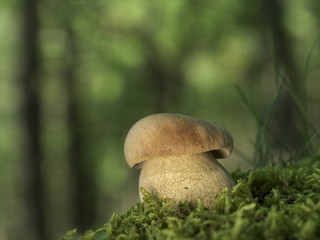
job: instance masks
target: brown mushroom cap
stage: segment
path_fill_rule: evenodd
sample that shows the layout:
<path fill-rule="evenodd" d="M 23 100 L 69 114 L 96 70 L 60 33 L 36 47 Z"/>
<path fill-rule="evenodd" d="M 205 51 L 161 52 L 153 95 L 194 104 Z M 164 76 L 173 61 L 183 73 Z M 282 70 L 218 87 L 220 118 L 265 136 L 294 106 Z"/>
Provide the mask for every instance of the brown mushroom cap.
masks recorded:
<path fill-rule="evenodd" d="M 233 146 L 233 141 L 231 136 L 228 131 L 218 124 L 208 121 L 194 118 L 180 114 L 161 113 L 148 116 L 136 122 L 130 130 L 126 138 L 124 148 L 124 152 L 127 163 L 131 167 L 138 167 L 137 165 L 144 161 L 171 156 L 188 155 L 211 151 L 216 158 L 225 158 L 231 153 Z"/>

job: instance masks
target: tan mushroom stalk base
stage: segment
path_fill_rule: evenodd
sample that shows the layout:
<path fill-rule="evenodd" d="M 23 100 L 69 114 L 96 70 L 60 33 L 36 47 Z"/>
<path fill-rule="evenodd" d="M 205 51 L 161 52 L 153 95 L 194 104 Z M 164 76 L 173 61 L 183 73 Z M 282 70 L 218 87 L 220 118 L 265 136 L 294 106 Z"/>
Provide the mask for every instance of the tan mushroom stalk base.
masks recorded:
<path fill-rule="evenodd" d="M 172 156 L 165 158 L 146 161 L 143 164 L 140 176 L 139 187 L 143 187 L 150 192 L 154 193 L 161 198 L 169 198 L 176 201 L 187 201 L 194 202 L 197 198 L 201 199 L 206 207 L 210 206 L 215 195 L 225 188 L 231 188 L 235 185 L 234 181 L 219 162 L 215 158 L 211 152 L 206 152 L 192 155 Z M 140 199 L 143 201 L 141 191 L 140 193 Z"/>

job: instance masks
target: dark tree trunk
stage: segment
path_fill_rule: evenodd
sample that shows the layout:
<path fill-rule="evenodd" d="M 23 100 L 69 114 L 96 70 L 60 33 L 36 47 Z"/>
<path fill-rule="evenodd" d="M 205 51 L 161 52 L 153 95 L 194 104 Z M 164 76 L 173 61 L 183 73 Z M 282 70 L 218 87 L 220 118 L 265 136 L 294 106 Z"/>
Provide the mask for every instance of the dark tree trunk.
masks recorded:
<path fill-rule="evenodd" d="M 283 7 L 280 1 L 276 0 L 269 0 L 264 3 L 267 7 L 268 19 L 268 24 L 270 27 L 273 34 L 274 44 L 275 68 L 276 72 L 285 77 L 285 79 L 287 88 L 282 88 L 280 92 L 279 105 L 274 119 L 272 123 L 272 127 L 276 133 L 275 133 L 286 146 L 290 150 L 294 151 L 300 148 L 304 142 L 303 135 L 300 133 L 306 131 L 306 127 L 302 117 L 299 113 L 295 102 L 293 96 L 297 99 L 304 108 L 306 108 L 306 92 L 305 81 L 302 79 L 301 74 L 294 61 L 291 43 L 282 20 L 283 16 Z"/>
<path fill-rule="evenodd" d="M 41 137 L 40 102 L 40 86 L 39 77 L 40 61 L 38 45 L 39 47 L 38 30 L 39 32 L 38 6 L 38 0 L 24 0 L 22 10 L 22 38 L 22 55 L 23 63 L 20 80 L 22 87 L 22 94 L 23 108 L 22 115 L 25 131 L 25 154 L 23 159 L 22 168 L 24 176 L 23 183 L 24 188 L 23 193 L 24 203 L 26 207 L 26 220 L 25 224 L 28 230 L 35 234 L 34 239 L 44 240 L 47 239 L 46 232 L 46 227 L 44 195 L 44 181 L 41 170 L 42 160 Z M 29 236 L 24 236 L 26 240 Z"/>
<path fill-rule="evenodd" d="M 148 78 L 148 84 L 150 84 L 153 92 L 154 98 L 154 108 L 155 112 L 164 112 L 168 110 L 168 106 L 172 106 L 176 107 L 179 106 L 181 94 L 180 94 L 183 83 L 180 61 L 175 62 L 173 66 L 164 65 L 165 61 L 160 57 L 163 57 L 157 48 L 152 36 L 142 33 L 140 37 L 148 50 L 148 55 L 146 59 L 146 70 Z"/>
<path fill-rule="evenodd" d="M 81 107 L 81 101 L 82 97 L 79 90 L 80 84 L 76 75 L 76 72 L 79 67 L 79 59 L 76 47 L 76 38 L 73 26 L 72 12 L 68 2 L 66 2 L 69 16 L 65 16 L 64 21 L 65 28 L 67 35 L 67 48 L 65 68 L 65 78 L 67 90 L 67 101 L 68 123 L 70 144 L 69 147 L 69 154 L 71 171 L 71 175 L 73 216 L 73 221 L 76 228 L 83 231 L 93 226 L 96 215 L 96 190 L 94 178 L 94 166 L 93 161 L 87 158 L 86 150 L 85 129 L 86 127 L 83 122 L 83 113 Z"/>

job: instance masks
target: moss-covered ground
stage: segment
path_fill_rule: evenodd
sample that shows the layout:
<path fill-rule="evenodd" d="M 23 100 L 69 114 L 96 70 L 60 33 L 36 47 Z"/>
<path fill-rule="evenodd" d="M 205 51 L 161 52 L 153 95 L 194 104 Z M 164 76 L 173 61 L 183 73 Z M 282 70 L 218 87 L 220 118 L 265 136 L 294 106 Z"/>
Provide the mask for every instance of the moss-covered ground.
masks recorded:
<path fill-rule="evenodd" d="M 227 240 L 238 239 L 255 239 L 320 239 L 320 159 L 308 159 L 298 163 L 275 166 L 270 166 L 245 172 L 237 171 L 233 173 L 233 177 L 237 180 L 237 184 L 230 193 L 225 189 L 215 198 L 210 210 L 203 207 L 200 201 L 196 204 L 183 203 L 176 205 L 169 201 L 159 200 L 144 191 L 145 202 L 136 204 L 123 213 L 115 213 L 103 227 L 95 231 L 89 231 L 82 236 L 78 235 L 75 230 L 68 233 L 62 240 L 72 240 L 139 239 L 179 239 L 183 240 L 192 239 L 223 239 Z"/>

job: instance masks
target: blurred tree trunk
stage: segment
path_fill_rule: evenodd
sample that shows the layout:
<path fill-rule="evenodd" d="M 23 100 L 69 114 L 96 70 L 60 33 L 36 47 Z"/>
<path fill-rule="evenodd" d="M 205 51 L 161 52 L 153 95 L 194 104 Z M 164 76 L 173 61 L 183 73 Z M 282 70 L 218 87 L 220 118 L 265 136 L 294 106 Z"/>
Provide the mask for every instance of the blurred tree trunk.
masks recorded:
<path fill-rule="evenodd" d="M 181 90 L 183 82 L 182 79 L 180 66 L 174 69 L 168 69 L 162 65 L 163 63 L 158 58 L 158 56 L 154 55 L 147 58 L 147 64 L 150 78 L 153 82 L 155 86 L 154 90 L 155 100 L 155 106 L 154 108 L 156 112 L 165 112 L 171 109 L 176 109 L 180 102 Z"/>
<path fill-rule="evenodd" d="M 21 71 L 20 82 L 22 86 L 22 115 L 25 131 L 25 138 L 24 144 L 25 148 L 23 162 L 21 166 L 23 173 L 22 185 L 24 186 L 23 193 L 23 201 L 26 208 L 25 229 L 19 229 L 20 233 L 24 239 L 43 240 L 47 239 L 46 232 L 46 226 L 44 194 L 44 180 L 42 174 L 41 124 L 40 113 L 40 85 L 39 72 L 40 68 L 39 45 L 39 39 L 38 35 L 39 31 L 38 4 L 38 0 L 24 0 L 22 7 L 22 53 L 23 65 Z"/>
<path fill-rule="evenodd" d="M 151 82 L 151 89 L 153 89 L 154 101 L 154 108 L 155 112 L 163 112 L 168 111 L 168 108 L 175 108 L 180 104 L 181 89 L 183 85 L 183 81 L 181 69 L 181 61 L 173 62 L 174 66 L 169 66 L 165 60 L 166 56 L 161 54 L 153 38 L 154 36 L 150 35 L 150 33 L 145 33 L 141 30 L 140 35 L 141 39 L 144 43 L 144 45 L 148 51 L 148 54 L 146 60 L 146 71 L 148 74 L 148 82 Z"/>
<path fill-rule="evenodd" d="M 286 84 L 289 88 L 281 88 L 279 105 L 273 122 L 272 123 L 272 128 L 276 131 L 276 135 L 279 136 L 280 140 L 287 146 L 289 150 L 295 151 L 301 147 L 305 140 L 303 136 L 307 132 L 307 127 L 304 122 L 303 117 L 300 115 L 294 98 L 298 100 L 302 107 L 306 109 L 306 89 L 305 80 L 301 78 L 301 74 L 294 61 L 291 42 L 283 22 L 283 13 L 284 9 L 282 3 L 277 0 L 265 0 L 265 5 L 267 8 L 268 20 L 268 24 L 270 27 L 273 34 L 275 65 L 276 74 L 280 74 L 285 78 Z"/>
<path fill-rule="evenodd" d="M 67 90 L 67 107 L 68 119 L 69 137 L 70 141 L 69 150 L 70 165 L 71 169 L 73 220 L 75 227 L 81 231 L 84 231 L 92 226 L 96 216 L 96 190 L 94 178 L 94 163 L 88 159 L 88 155 L 86 151 L 88 144 L 86 144 L 85 133 L 86 126 L 83 122 L 83 111 L 81 108 L 81 101 L 82 97 L 80 93 L 80 88 L 81 86 L 77 78 L 76 73 L 79 66 L 79 58 L 76 47 L 77 41 L 74 29 L 73 22 L 74 15 L 68 0 L 65 3 L 68 15 L 64 17 L 64 24 L 67 35 L 67 47 L 65 69 L 65 78 Z"/>

